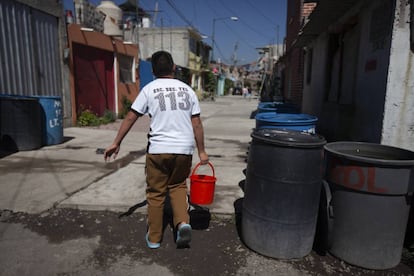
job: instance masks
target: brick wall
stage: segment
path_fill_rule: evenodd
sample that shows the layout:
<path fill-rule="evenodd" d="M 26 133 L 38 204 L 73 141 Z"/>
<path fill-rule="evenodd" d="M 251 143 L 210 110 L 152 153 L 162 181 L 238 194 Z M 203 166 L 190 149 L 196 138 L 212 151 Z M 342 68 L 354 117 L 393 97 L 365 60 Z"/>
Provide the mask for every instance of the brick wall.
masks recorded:
<path fill-rule="evenodd" d="M 300 106 L 302 101 L 303 91 L 304 65 L 303 63 L 304 59 L 304 53 L 302 49 L 293 47 L 293 45 L 302 26 L 304 21 L 311 13 L 317 5 L 315 2 L 309 2 L 303 3 L 303 0 L 290 0 L 288 3 L 286 39 L 286 56 L 284 88 L 283 95 L 286 101 L 290 101 Z"/>
<path fill-rule="evenodd" d="M 291 48 L 292 44 L 296 38 L 301 26 L 301 12 L 302 0 L 291 0 L 286 2 L 288 2 L 287 16 L 286 28 L 286 49 L 288 52 Z"/>
<path fill-rule="evenodd" d="M 304 17 L 308 17 L 312 12 L 317 5 L 317 3 L 313 2 L 309 2 L 311 3 L 305 3 L 303 4 L 302 15 Z"/>
<path fill-rule="evenodd" d="M 290 52 L 288 60 L 288 63 L 286 67 L 286 71 L 285 76 L 286 76 L 285 91 L 284 96 L 286 100 L 294 103 L 300 106 L 301 105 L 303 88 L 303 53 L 302 49 L 298 48 L 293 48 Z"/>

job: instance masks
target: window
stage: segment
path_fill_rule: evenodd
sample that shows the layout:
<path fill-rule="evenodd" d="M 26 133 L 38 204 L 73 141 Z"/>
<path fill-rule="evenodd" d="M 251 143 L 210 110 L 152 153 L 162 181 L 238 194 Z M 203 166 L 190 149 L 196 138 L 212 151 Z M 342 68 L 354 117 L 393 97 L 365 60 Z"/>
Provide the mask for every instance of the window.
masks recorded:
<path fill-rule="evenodd" d="M 189 44 L 190 50 L 191 52 L 196 54 L 197 52 L 197 42 L 194 38 L 190 37 Z"/>
<path fill-rule="evenodd" d="M 135 62 L 134 57 L 121 54 L 118 54 L 119 74 L 120 82 L 125 83 L 134 83 L 135 81 L 135 72 L 134 68 L 135 66 Z"/>

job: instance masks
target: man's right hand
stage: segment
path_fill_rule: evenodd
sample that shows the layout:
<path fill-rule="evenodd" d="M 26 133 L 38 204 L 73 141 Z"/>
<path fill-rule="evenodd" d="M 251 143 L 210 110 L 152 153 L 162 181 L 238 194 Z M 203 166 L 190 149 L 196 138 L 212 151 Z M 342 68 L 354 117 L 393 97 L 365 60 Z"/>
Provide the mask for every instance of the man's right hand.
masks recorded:
<path fill-rule="evenodd" d="M 208 164 L 209 160 L 209 157 L 207 153 L 206 152 L 203 152 L 199 153 L 200 162 L 203 166 L 204 165 Z"/>
<path fill-rule="evenodd" d="M 120 146 L 114 144 L 105 149 L 104 156 L 104 160 L 106 161 L 110 160 L 110 159 L 112 155 L 114 160 L 117 156 L 120 149 Z"/>

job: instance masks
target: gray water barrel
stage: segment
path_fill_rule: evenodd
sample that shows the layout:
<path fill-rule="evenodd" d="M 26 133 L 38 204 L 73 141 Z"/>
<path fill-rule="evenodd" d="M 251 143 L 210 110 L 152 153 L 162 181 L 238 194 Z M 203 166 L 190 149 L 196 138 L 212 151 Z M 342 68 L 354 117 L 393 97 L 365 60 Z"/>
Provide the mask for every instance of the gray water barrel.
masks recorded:
<path fill-rule="evenodd" d="M 26 97 L 18 96 L 18 97 L 7 95 L 0 95 L 0 132 L 1 136 L 0 142 L 0 146 L 2 150 L 15 152 L 16 151 L 33 150 L 42 147 L 42 125 L 41 118 L 42 110 L 38 100 L 30 97 Z"/>
<path fill-rule="evenodd" d="M 249 152 L 242 212 L 242 238 L 246 245 L 253 250 L 263 255 L 283 259 L 302 258 L 311 252 L 313 243 L 317 218 L 322 178 L 322 161 L 323 146 L 326 142 L 324 138 L 318 135 L 290 130 L 266 129 L 256 130 L 252 134 L 252 141 Z"/>
<path fill-rule="evenodd" d="M 330 241 L 329 252 L 348 263 L 370 269 L 388 269 L 396 266 L 400 262 L 414 184 L 414 152 L 394 147 L 377 144 L 354 142 L 336 142 L 325 145 L 326 167 L 326 180 L 328 181 L 332 196 L 330 206 L 333 223 L 330 232 Z"/>

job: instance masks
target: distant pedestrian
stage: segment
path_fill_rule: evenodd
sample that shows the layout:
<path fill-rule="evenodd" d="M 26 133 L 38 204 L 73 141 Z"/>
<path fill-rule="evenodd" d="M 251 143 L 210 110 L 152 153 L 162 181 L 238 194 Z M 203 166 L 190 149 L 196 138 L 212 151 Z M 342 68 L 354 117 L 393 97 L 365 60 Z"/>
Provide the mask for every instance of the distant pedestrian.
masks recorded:
<path fill-rule="evenodd" d="M 153 73 L 157 78 L 145 86 L 134 101 L 115 138 L 112 145 L 106 149 L 104 155 L 105 161 L 109 160 L 111 156 L 115 158 L 120 149 L 120 144 L 138 118 L 147 112 L 151 118 L 146 159 L 146 177 L 147 185 L 146 194 L 148 206 L 148 228 L 145 238 L 148 247 L 153 249 L 159 248 L 162 240 L 164 203 L 168 192 L 173 212 L 173 221 L 177 235 L 176 240 L 177 248 L 189 247 L 191 239 L 191 228 L 189 221 L 186 179 L 190 174 L 195 143 L 201 164 L 207 164 L 209 159 L 204 147 L 204 133 L 200 115 L 200 106 L 195 92 L 186 84 L 174 78 L 175 65 L 170 54 L 164 51 L 160 51 L 153 54 L 151 58 Z"/>
<path fill-rule="evenodd" d="M 247 98 L 248 92 L 248 91 L 247 87 L 243 87 L 242 91 L 243 97 L 243 98 Z"/>

